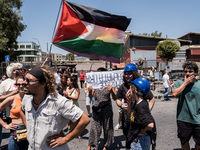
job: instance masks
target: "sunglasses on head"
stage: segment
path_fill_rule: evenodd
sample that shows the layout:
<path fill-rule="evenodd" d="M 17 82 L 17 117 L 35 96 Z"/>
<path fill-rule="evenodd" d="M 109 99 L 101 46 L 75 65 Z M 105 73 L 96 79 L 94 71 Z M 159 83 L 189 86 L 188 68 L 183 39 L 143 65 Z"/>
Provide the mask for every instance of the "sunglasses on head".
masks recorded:
<path fill-rule="evenodd" d="M 188 73 L 186 72 L 191 73 L 195 71 L 193 71 L 184 71 L 184 73 Z"/>
<path fill-rule="evenodd" d="M 20 87 L 22 84 L 22 87 L 26 87 L 28 84 L 23 83 L 21 84 L 19 83 L 14 84 L 18 87 Z"/>

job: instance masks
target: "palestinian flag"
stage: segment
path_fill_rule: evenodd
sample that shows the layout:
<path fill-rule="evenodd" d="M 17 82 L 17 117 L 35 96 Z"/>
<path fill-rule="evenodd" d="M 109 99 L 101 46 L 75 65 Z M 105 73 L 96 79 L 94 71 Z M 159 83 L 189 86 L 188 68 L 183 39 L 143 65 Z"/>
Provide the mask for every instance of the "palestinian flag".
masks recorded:
<path fill-rule="evenodd" d="M 119 63 L 123 53 L 124 39 L 124 32 L 129 24 L 131 19 L 128 19 L 124 16 L 120 16 L 107 13 L 97 9 L 86 6 L 80 5 L 63 0 L 62 6 L 62 10 L 56 32 L 52 43 L 56 46 L 66 50 L 77 55 L 87 57 L 100 59 L 109 61 Z"/>

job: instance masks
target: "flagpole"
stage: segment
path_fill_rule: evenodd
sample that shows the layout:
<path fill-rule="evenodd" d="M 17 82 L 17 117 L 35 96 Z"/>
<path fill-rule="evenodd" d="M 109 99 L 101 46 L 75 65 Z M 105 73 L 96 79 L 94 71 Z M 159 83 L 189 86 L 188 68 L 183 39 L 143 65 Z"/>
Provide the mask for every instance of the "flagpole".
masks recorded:
<path fill-rule="evenodd" d="M 48 58 L 49 56 L 51 59 L 51 54 L 52 44 L 55 32 L 57 23 L 58 21 L 59 16 L 61 8 L 62 5 L 64 0 L 61 0 L 61 1 L 58 13 L 56 20 L 56 23 L 55 24 L 53 33 L 50 47 L 49 52 L 47 50 L 48 54 Z M 50 67 L 52 67 L 52 59 L 50 62 Z"/>
<path fill-rule="evenodd" d="M 52 36 L 52 40 L 53 42 L 54 35 L 56 28 L 56 27 L 58 20 L 61 8 L 62 5 L 64 0 L 61 0 L 61 1 L 58 13 L 56 21 L 54 28 L 53 34 Z M 51 43 L 52 43 L 52 42 L 51 41 Z"/>

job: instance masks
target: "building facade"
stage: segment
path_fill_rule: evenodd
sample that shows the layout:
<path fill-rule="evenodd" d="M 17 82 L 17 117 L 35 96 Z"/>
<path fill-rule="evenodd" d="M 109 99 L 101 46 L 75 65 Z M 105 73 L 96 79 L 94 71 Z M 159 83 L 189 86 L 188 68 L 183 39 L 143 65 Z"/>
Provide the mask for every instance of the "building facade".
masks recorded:
<path fill-rule="evenodd" d="M 18 61 L 29 62 L 35 61 L 39 61 L 41 58 L 41 57 L 38 53 L 42 52 L 41 51 L 41 50 L 38 45 L 34 42 L 18 42 L 18 49 L 14 51 L 19 51 L 21 53 L 18 57 L 18 59 L 17 57 Z"/>

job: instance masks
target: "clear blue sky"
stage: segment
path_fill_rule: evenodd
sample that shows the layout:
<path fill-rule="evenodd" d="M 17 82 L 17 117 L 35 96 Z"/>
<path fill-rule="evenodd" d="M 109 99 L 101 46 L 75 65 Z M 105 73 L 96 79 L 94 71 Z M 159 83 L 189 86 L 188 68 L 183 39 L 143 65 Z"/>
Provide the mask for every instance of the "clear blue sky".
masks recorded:
<path fill-rule="evenodd" d="M 70 0 L 70 1 L 78 4 L 85 5 L 105 11 L 114 14 L 118 15 L 122 15 L 132 19 L 130 24 L 127 30 L 130 30 L 133 34 L 146 33 L 151 33 L 155 31 L 162 32 L 162 37 L 175 38 L 177 38 L 189 32 L 200 32 L 200 0 L 163 0 L 97 0 Z M 47 42 L 49 47 L 52 40 L 52 36 L 58 12 L 61 0 L 22 0 L 24 1 L 23 5 L 21 9 L 21 15 L 23 18 L 23 23 L 27 25 L 27 28 L 22 32 L 21 37 L 18 38 L 17 42 L 28 41 L 35 41 L 38 45 L 38 41 L 32 38 L 36 38 L 40 41 L 42 51 L 47 51 Z M 53 46 L 51 52 L 66 55 L 68 52 Z"/>

